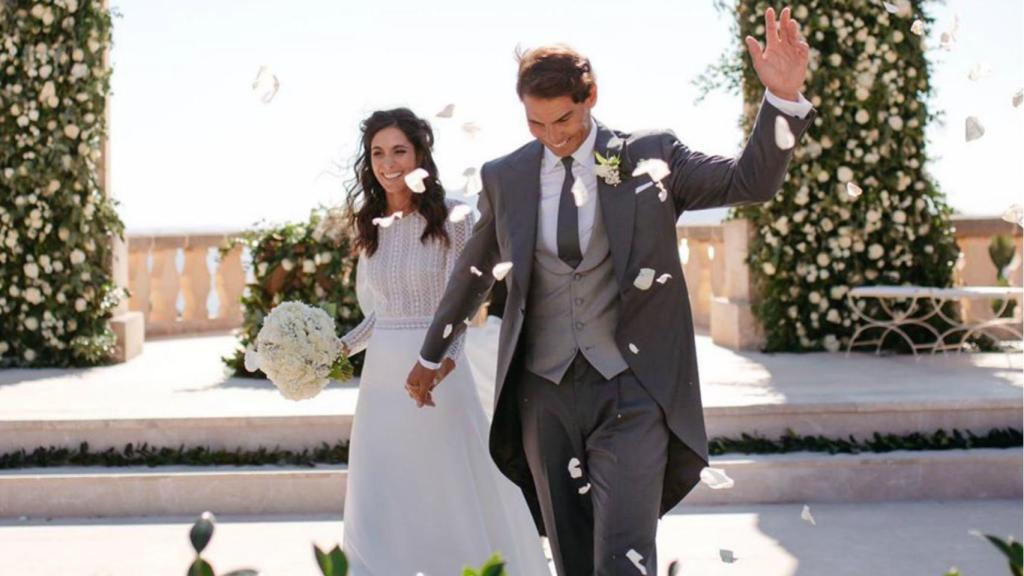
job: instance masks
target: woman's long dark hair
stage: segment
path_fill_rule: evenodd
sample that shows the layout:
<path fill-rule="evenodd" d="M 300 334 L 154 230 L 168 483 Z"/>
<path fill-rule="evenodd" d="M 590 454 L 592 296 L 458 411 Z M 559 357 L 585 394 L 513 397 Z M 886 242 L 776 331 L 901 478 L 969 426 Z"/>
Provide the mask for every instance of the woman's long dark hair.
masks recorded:
<path fill-rule="evenodd" d="M 376 252 L 379 243 L 378 229 L 372 219 L 385 216 L 387 208 L 386 193 L 374 174 L 371 159 L 371 145 L 374 137 L 380 130 L 390 127 L 398 127 L 414 146 L 418 165 L 430 174 L 423 180 L 426 190 L 422 193 L 412 193 L 412 208 L 426 219 L 427 224 L 420 239 L 424 242 L 433 237 L 448 245 L 450 241 L 444 225 L 449 213 L 445 201 L 445 192 L 439 181 L 437 168 L 432 156 L 434 136 L 429 122 L 416 116 L 413 112 L 405 108 L 397 109 L 373 112 L 361 125 L 361 147 L 354 166 L 355 180 L 348 186 L 347 212 L 349 227 L 355 232 L 354 251 L 365 250 L 368 256 Z"/>

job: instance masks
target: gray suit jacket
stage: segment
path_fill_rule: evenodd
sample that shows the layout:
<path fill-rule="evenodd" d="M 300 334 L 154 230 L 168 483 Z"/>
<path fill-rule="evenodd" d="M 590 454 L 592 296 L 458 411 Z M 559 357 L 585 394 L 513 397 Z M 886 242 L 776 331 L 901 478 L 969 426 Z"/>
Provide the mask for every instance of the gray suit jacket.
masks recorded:
<path fill-rule="evenodd" d="M 676 223 L 683 211 L 764 202 L 772 198 L 782 185 L 793 150 L 783 151 L 775 145 L 774 130 L 779 110 L 764 101 L 746 145 L 737 158 L 710 156 L 690 150 L 667 130 L 624 135 L 599 124 L 595 150 L 606 157 L 618 156 L 622 164 L 622 182 L 613 186 L 598 178 L 601 212 L 609 240 L 621 305 L 615 340 L 634 374 L 664 410 L 671 434 L 661 513 L 667 512 L 699 482 L 699 472 L 709 462 L 699 383 L 692 317 L 677 246 Z M 452 337 L 465 327 L 463 321 L 477 309 L 495 281 L 489 272 L 498 262 L 513 262 L 513 268 L 506 280 L 508 291 L 499 343 L 495 413 L 490 435 L 490 450 L 498 468 L 521 487 L 535 515 L 539 517 L 535 492 L 522 448 L 517 403 L 512 399 L 518 378 L 520 345 L 535 248 L 543 144 L 536 140 L 505 156 L 486 163 L 482 169 L 483 188 L 477 205 L 481 215 L 453 273 L 420 352 L 427 361 L 440 361 Z M 650 186 L 637 195 L 636 189 L 651 181 L 648 176 L 630 176 L 640 159 L 664 159 L 672 172 L 663 182 L 670 195 L 665 202 L 659 200 L 657 187 Z M 640 291 L 632 284 L 641 268 L 651 268 L 679 279 L 657 290 Z M 799 138 L 815 116 L 813 110 L 805 119 L 787 117 L 793 133 Z M 448 324 L 456 331 L 447 340 L 442 333 Z M 481 277 L 470 272 L 471 265 L 485 272 Z M 628 351 L 631 343 L 639 349 L 638 355 Z"/>

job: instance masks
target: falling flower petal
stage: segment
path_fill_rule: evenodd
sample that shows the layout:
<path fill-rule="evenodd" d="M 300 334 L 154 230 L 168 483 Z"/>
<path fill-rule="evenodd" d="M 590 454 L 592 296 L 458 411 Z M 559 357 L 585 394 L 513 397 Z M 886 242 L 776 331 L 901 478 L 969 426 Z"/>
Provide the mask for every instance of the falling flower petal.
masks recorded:
<path fill-rule="evenodd" d="M 852 182 L 848 182 L 846 185 L 846 193 L 850 199 L 855 199 L 862 195 L 862 189 L 857 185 Z"/>
<path fill-rule="evenodd" d="M 900 11 L 899 7 L 891 3 L 887 2 L 883 2 L 883 5 L 888 12 L 892 14 L 898 14 Z"/>
<path fill-rule="evenodd" d="M 583 475 L 580 462 L 577 458 L 573 457 L 569 462 L 568 466 L 568 470 L 571 478 L 576 479 L 581 478 Z"/>
<path fill-rule="evenodd" d="M 985 131 L 978 118 L 971 116 L 966 118 L 965 127 L 965 137 L 967 142 L 971 142 L 980 138 L 984 135 Z"/>
<path fill-rule="evenodd" d="M 801 519 L 809 523 L 813 526 L 817 526 L 815 520 L 811 514 L 809 506 L 805 504 L 801 513 Z"/>
<path fill-rule="evenodd" d="M 657 185 L 659 189 L 658 197 L 660 202 L 665 202 L 668 196 L 668 192 L 660 181 Z"/>
<path fill-rule="evenodd" d="M 629 350 L 634 354 L 638 354 L 639 353 L 639 349 L 638 348 L 635 344 L 631 343 L 628 346 Z"/>
<path fill-rule="evenodd" d="M 1024 226 L 1024 207 L 1015 203 L 1007 209 L 1002 216 L 1002 220 L 1022 226 Z"/>
<path fill-rule="evenodd" d="M 459 204 L 452 208 L 449 214 L 449 220 L 454 223 L 463 221 L 468 215 L 472 213 L 472 208 L 464 204 Z"/>
<path fill-rule="evenodd" d="M 591 487 L 591 483 L 587 483 L 586 485 L 578 489 L 578 493 L 582 495 L 586 494 L 590 491 Z"/>
<path fill-rule="evenodd" d="M 921 19 L 916 19 L 913 23 L 910 30 L 914 34 L 919 36 L 923 35 L 924 31 L 924 23 Z"/>
<path fill-rule="evenodd" d="M 795 145 L 796 141 L 788 122 L 783 115 L 776 116 L 775 127 L 775 142 L 778 148 L 782 150 L 787 150 L 792 149 Z"/>
<path fill-rule="evenodd" d="M 463 174 L 466 178 L 466 182 L 464 196 L 469 197 L 479 194 L 483 186 L 481 177 L 478 170 L 473 167 L 466 169 Z"/>
<path fill-rule="evenodd" d="M 269 104 L 276 95 L 279 89 L 279 81 L 275 74 L 273 74 L 268 66 L 261 66 L 259 70 L 256 78 L 252 84 L 252 90 L 257 93 L 261 100 L 265 104 Z"/>
<path fill-rule="evenodd" d="M 665 273 L 660 276 L 656 281 L 660 284 L 664 285 L 668 280 L 672 278 L 672 274 Z"/>
<path fill-rule="evenodd" d="M 627 559 L 629 559 L 637 569 L 643 576 L 647 576 L 647 570 L 642 563 L 644 557 L 633 549 L 630 549 L 626 554 Z"/>
<path fill-rule="evenodd" d="M 468 318 L 463 321 L 463 322 L 467 327 L 472 325 L 472 320 L 469 318 Z"/>
<path fill-rule="evenodd" d="M 1024 89 L 1020 89 L 1014 94 L 1012 98 L 1012 105 L 1015 107 L 1019 107 L 1024 101 Z"/>
<path fill-rule="evenodd" d="M 512 268 L 513 264 L 512 262 L 503 262 L 494 266 L 492 270 L 492 274 L 495 279 L 499 281 L 503 280 L 507 275 Z"/>
<path fill-rule="evenodd" d="M 957 39 L 957 34 L 959 23 L 958 15 L 954 15 L 954 21 L 950 28 L 943 32 L 940 37 L 940 47 L 948 51 L 951 50 Z"/>
<path fill-rule="evenodd" d="M 245 348 L 244 363 L 245 369 L 249 372 L 254 372 L 259 369 L 259 356 L 255 348 L 251 344 Z"/>
<path fill-rule="evenodd" d="M 441 118 L 451 118 L 453 115 L 455 106 L 452 102 L 444 107 L 441 111 L 436 114 L 436 117 Z"/>
<path fill-rule="evenodd" d="M 402 216 L 402 211 L 398 211 L 389 216 L 373 218 L 372 221 L 373 224 L 382 228 L 387 228 L 393 224 L 393 222 L 401 218 Z"/>
<path fill-rule="evenodd" d="M 667 164 L 664 160 L 654 158 L 640 160 L 633 172 L 632 176 L 638 176 L 646 174 L 655 182 L 659 182 L 671 174 L 670 170 Z"/>
<path fill-rule="evenodd" d="M 729 563 L 733 563 L 736 559 L 733 551 L 726 549 L 720 549 L 720 557 L 723 562 Z"/>
<path fill-rule="evenodd" d="M 734 487 L 734 481 L 728 477 L 724 470 L 709 467 L 705 467 L 700 474 L 700 481 L 713 489 L 728 489 Z"/>
<path fill-rule="evenodd" d="M 655 270 L 650 268 L 641 268 L 634 282 L 634 286 L 640 290 L 648 290 L 651 286 L 655 276 Z"/>
<path fill-rule="evenodd" d="M 461 129 L 471 137 L 473 137 L 481 131 L 481 127 L 474 122 L 467 122 L 462 125 Z"/>
<path fill-rule="evenodd" d="M 478 276 L 482 277 L 483 275 L 482 271 L 481 271 L 475 266 L 471 266 L 470 269 L 471 273 L 477 276 Z"/>
<path fill-rule="evenodd" d="M 988 65 L 983 63 L 977 63 L 968 73 L 968 79 L 972 81 L 977 81 L 990 75 L 992 71 Z"/>
<path fill-rule="evenodd" d="M 415 193 L 421 193 L 425 192 L 426 188 L 423 180 L 428 177 L 429 173 L 423 168 L 417 168 L 405 176 L 404 180 L 411 191 Z"/>
<path fill-rule="evenodd" d="M 589 193 L 582 178 L 576 179 L 572 186 L 571 191 L 573 195 L 575 204 L 577 207 L 581 207 L 586 204 L 589 199 Z"/>
<path fill-rule="evenodd" d="M 443 334 L 443 338 L 446 339 L 451 335 L 453 328 L 451 324 L 447 324 L 444 329 Z"/>

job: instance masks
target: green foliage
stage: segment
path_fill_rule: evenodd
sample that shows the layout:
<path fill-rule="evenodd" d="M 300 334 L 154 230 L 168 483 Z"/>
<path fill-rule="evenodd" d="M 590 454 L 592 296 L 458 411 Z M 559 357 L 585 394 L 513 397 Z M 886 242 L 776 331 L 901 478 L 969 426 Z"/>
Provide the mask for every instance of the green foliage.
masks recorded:
<path fill-rule="evenodd" d="M 764 328 L 767 351 L 839 350 L 845 347 L 858 324 L 845 299 L 850 288 L 871 284 L 950 286 L 958 253 L 950 220 L 952 211 L 926 170 L 925 125 L 935 118 L 926 105 L 933 90 L 923 38 L 909 31 L 914 19 L 932 22 L 922 8 L 927 0 L 908 0 L 906 13 L 893 16 L 875 2 L 844 3 L 812 0 L 793 5 L 793 12 L 811 48 L 810 68 L 804 92 L 819 112 L 797 147 L 787 178 L 777 196 L 766 204 L 733 209 L 729 217 L 749 219 L 755 232 L 748 261 L 760 299 L 753 310 Z M 731 77 L 740 87 L 745 102 L 742 125 L 749 132 L 765 92 L 741 43 L 746 34 L 764 39 L 763 14 L 770 4 L 764 0 L 735 0 L 734 5 L 736 43 L 729 55 L 705 74 L 705 78 Z M 906 330 L 915 343 L 928 341 L 931 335 L 923 328 L 911 326 Z M 891 338 L 884 345 L 892 351 L 910 351 L 903 339 Z M 863 312 L 876 317 L 886 317 L 875 301 L 867 301 Z M 848 182 L 864 190 L 858 198 L 847 194 Z M 705 92 L 730 82 L 699 82 Z"/>
<path fill-rule="evenodd" d="M 123 236 L 123 225 L 115 210 L 115 203 L 101 190 L 102 144 L 106 134 L 106 102 L 109 92 L 111 70 L 104 61 L 111 39 L 111 17 L 101 1 L 39 3 L 19 0 L 0 3 L 0 246 L 0 368 L 15 366 L 89 366 L 108 362 L 115 349 L 115 338 L 108 323 L 124 294 L 111 277 L 113 238 Z"/>
<path fill-rule="evenodd" d="M 221 249 L 223 253 L 240 244 L 250 251 L 255 281 L 249 284 L 247 294 L 242 298 L 243 323 L 239 336 L 239 347 L 232 356 L 222 359 L 239 376 L 255 376 L 244 369 L 244 350 L 250 344 L 254 344 L 264 319 L 277 304 L 286 301 L 298 301 L 323 308 L 333 317 L 340 337 L 356 326 L 363 318 L 355 293 L 355 259 L 352 255 L 344 215 L 341 209 L 319 207 L 312 211 L 307 221 L 249 231 Z M 335 366 L 337 376 L 350 376 L 361 371 L 363 356 L 350 358 L 351 367 L 342 363 Z"/>
<path fill-rule="evenodd" d="M 88 444 L 83 442 L 78 449 L 39 447 L 29 452 L 24 449 L 0 455 L 0 469 L 73 466 L 147 466 L 152 467 L 177 465 L 200 466 L 250 466 L 269 465 L 310 466 L 348 463 L 348 444 L 340 441 L 332 446 L 324 443 L 318 448 L 299 451 L 261 448 L 254 450 L 214 450 L 204 447 L 156 448 L 144 443 L 139 446 L 128 444 L 121 450 L 109 449 L 99 452 L 91 451 Z M 791 431 L 776 439 L 769 439 L 758 435 L 742 434 L 740 438 L 712 438 L 709 442 L 709 453 L 716 456 L 733 453 L 758 454 L 776 454 L 798 452 L 856 453 L 869 452 L 879 453 L 900 450 L 920 451 L 983 448 L 1011 448 L 1023 446 L 1021 430 L 1012 428 L 994 429 L 980 436 L 970 431 L 962 432 L 956 429 L 949 433 L 941 429 L 931 434 L 914 433 L 905 435 L 875 434 L 869 439 L 845 438 L 830 438 L 823 436 L 800 436 Z"/>
<path fill-rule="evenodd" d="M 997 270 L 997 286 L 1010 286 L 1007 276 L 1007 270 L 1014 257 L 1015 247 L 1013 239 L 1006 235 L 996 235 L 992 239 L 988 249 L 990 257 Z M 1006 309 L 1002 311 L 1001 317 L 1012 318 L 1017 304 L 1016 300 L 1010 300 L 1005 304 Z M 991 305 L 993 313 L 999 314 L 1004 305 L 1003 300 L 994 300 Z"/>

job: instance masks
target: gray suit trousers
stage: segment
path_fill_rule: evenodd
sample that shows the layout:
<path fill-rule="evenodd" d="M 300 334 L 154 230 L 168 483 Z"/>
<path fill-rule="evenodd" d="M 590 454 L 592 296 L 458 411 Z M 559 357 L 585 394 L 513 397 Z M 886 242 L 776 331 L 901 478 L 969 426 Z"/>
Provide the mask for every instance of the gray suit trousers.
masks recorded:
<path fill-rule="evenodd" d="M 539 497 L 541 512 L 559 576 L 611 576 L 640 574 L 630 556 L 639 556 L 649 575 L 657 572 L 655 542 L 670 435 L 662 409 L 628 369 L 607 381 L 582 355 L 578 353 L 559 385 L 524 370 L 517 389 L 524 450 Z M 574 478 L 569 464 L 575 457 L 579 462 L 580 478 Z"/>

